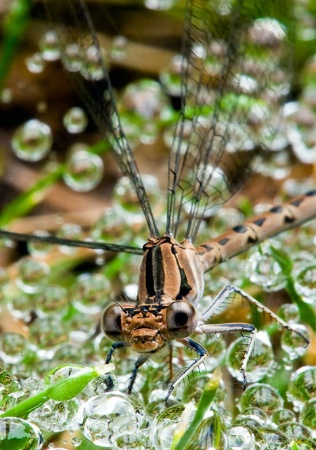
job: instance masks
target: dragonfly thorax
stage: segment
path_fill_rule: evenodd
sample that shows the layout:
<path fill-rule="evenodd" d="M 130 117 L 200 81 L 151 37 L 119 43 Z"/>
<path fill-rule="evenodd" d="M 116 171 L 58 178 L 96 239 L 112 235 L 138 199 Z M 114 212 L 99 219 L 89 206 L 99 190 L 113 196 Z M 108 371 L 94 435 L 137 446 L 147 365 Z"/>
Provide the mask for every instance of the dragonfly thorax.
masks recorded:
<path fill-rule="evenodd" d="M 193 304 L 197 303 L 203 294 L 204 286 L 203 273 L 204 275 L 203 265 L 197 252 L 191 241 L 187 239 L 180 243 L 175 240 L 170 234 L 166 233 L 161 238 L 150 238 L 144 246 L 144 256 L 141 264 L 138 288 L 138 305 L 154 303 L 160 303 L 166 300 L 166 296 L 171 301 L 185 299 Z"/>
<path fill-rule="evenodd" d="M 114 304 L 106 309 L 102 318 L 102 327 L 106 335 L 113 340 L 126 342 L 135 350 L 141 353 L 153 353 L 159 351 L 169 340 L 185 338 L 195 331 L 198 319 L 193 304 L 197 302 L 203 293 L 203 270 L 202 263 L 192 243 L 188 239 L 179 244 L 170 234 L 166 234 L 159 238 L 151 238 L 144 246 L 144 254 L 140 271 L 138 297 L 136 305 L 130 304 Z"/>

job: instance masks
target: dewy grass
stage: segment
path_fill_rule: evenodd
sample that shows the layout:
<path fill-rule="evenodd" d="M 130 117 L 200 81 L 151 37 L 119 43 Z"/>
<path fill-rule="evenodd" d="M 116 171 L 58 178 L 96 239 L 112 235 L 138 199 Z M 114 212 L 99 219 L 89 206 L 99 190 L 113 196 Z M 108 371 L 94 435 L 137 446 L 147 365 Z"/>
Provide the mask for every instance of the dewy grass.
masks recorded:
<path fill-rule="evenodd" d="M 74 305 L 73 288 L 80 273 L 101 274 L 112 280 L 111 294 L 100 300 L 97 306 L 102 310 L 106 302 L 117 298 L 114 292 L 121 292 L 122 274 L 127 268 L 127 255 L 121 255 L 100 267 L 91 263 L 91 254 L 62 255 L 55 249 L 44 258 L 50 268 L 49 276 L 40 280 L 37 292 L 30 293 L 22 292 L 17 286 L 16 267 L 9 262 L 8 273 L 1 269 L 1 302 L 17 320 L 25 320 L 27 330 L 3 334 L 0 344 L 0 356 L 4 370 L 0 374 L 1 415 L 0 420 L 0 447 L 6 450 L 38 448 L 43 435 L 46 439 L 45 450 L 50 444 L 58 445 L 58 435 L 65 432 L 63 446 L 83 450 L 105 448 L 146 449 L 189 448 L 197 450 L 214 447 L 218 450 L 236 447 L 243 449 L 249 448 L 313 449 L 316 427 L 311 417 L 315 417 L 316 374 L 311 347 L 301 358 L 290 360 L 279 345 L 276 326 L 273 335 L 275 356 L 266 374 L 243 393 L 240 384 L 223 368 L 223 382 L 216 373 L 208 379 L 216 366 L 225 366 L 226 347 L 221 343 L 221 357 L 213 358 L 212 364 L 208 361 L 175 389 L 167 406 L 164 401 L 168 379 L 166 355 L 150 360 L 141 372 L 133 393 L 128 397 L 123 394 L 136 359 L 134 354 L 117 351 L 114 356 L 115 371 L 109 374 L 103 373 L 105 356 L 111 344 L 99 333 L 92 316 L 84 310 L 86 305 Z M 298 306 L 301 319 L 315 331 L 315 315 L 312 305 L 302 301 L 295 290 L 295 255 L 305 252 L 311 254 L 311 244 L 296 246 L 297 237 L 294 232 L 290 244 L 285 244 L 287 255 L 271 246 L 272 254 L 281 266 L 287 282 L 285 287 Z M 1 226 L 29 212 L 39 201 L 48 187 L 61 178 L 63 169 L 60 165 L 56 171 L 43 177 L 38 183 L 3 210 Z M 209 290 L 213 294 L 214 284 L 235 283 L 255 292 L 256 299 L 267 297 L 262 288 L 249 281 L 249 273 L 245 272 L 246 258 L 241 256 L 221 267 Z M 63 287 L 65 294 L 58 308 L 49 310 L 45 306 L 45 293 L 53 291 L 54 286 Z M 222 314 L 221 321 L 248 320 L 242 304 L 238 304 Z M 172 361 L 175 372 L 181 370 L 193 355 L 176 347 Z M 271 327 L 258 313 L 258 323 L 264 330 Z M 26 436 L 26 429 L 29 434 L 25 441 L 13 442 L 12 436 Z M 312 225 L 299 232 L 309 237 L 313 234 Z M 64 374 L 59 380 L 44 375 L 52 372 Z M 51 338 L 55 331 L 62 344 L 55 345 Z M 47 324 L 46 329 L 39 333 L 41 323 Z M 94 152 L 103 154 L 102 144 Z M 280 293 L 273 296 L 277 303 Z M 94 295 L 91 304 L 97 300 Z M 146 121 L 138 124 L 141 128 Z M 133 221 L 128 215 L 127 222 Z"/>

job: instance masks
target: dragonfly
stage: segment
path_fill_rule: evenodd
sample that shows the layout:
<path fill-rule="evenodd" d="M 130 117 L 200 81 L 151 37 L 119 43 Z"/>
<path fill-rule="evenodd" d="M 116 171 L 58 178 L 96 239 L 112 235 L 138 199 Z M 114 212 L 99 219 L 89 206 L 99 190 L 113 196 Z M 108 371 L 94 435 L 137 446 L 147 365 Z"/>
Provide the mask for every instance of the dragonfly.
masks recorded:
<path fill-rule="evenodd" d="M 235 286 L 225 286 L 199 317 L 195 309 L 204 294 L 204 274 L 219 264 L 281 232 L 301 225 L 316 216 L 316 190 L 311 190 L 248 220 L 217 237 L 195 246 L 202 220 L 212 211 L 226 202 L 245 184 L 272 144 L 271 136 L 277 133 L 279 126 L 278 114 L 290 88 L 290 65 L 291 12 L 282 16 L 276 2 L 240 0 L 234 2 L 190 0 L 186 1 L 181 72 L 181 107 L 169 156 L 166 206 L 166 226 L 163 232 L 159 231 L 134 155 L 123 128 L 98 40 L 87 8 L 83 0 L 70 0 L 59 2 L 46 0 L 47 13 L 57 31 L 61 47 L 63 63 L 104 139 L 111 136 L 112 152 L 123 175 L 128 177 L 136 193 L 146 221 L 149 237 L 142 248 L 118 244 L 65 239 L 54 236 L 29 235 L 0 229 L 0 237 L 21 241 L 47 242 L 53 244 L 143 255 L 139 273 L 138 292 L 136 301 L 125 298 L 108 306 L 102 314 L 101 326 L 106 336 L 114 342 L 106 358 L 106 364 L 111 361 L 116 350 L 129 347 L 139 353 L 128 386 L 128 393 L 132 391 L 140 367 L 154 354 L 176 341 L 196 353 L 196 359 L 170 382 L 167 394 L 168 399 L 177 384 L 201 364 L 208 357 L 208 352 L 201 344 L 190 337 L 192 333 L 209 334 L 248 333 L 250 337 L 242 357 L 240 369 L 243 385 L 247 385 L 247 366 L 255 341 L 257 331 L 254 325 L 247 323 L 209 324 L 207 320 L 238 295 L 269 316 L 283 328 L 299 335 L 307 345 L 309 341 L 306 336 L 247 293 Z M 72 65 L 73 51 L 80 64 Z M 182 239 L 180 227 L 185 221 L 186 227 Z M 266 125 L 272 115 L 274 124 Z"/>

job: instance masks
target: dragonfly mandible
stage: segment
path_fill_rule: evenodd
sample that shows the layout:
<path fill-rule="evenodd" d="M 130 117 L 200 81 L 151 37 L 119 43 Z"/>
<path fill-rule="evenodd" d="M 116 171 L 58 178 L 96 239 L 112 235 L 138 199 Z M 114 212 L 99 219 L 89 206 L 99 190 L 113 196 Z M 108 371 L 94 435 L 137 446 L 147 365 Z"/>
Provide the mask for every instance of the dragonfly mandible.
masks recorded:
<path fill-rule="evenodd" d="M 29 240 L 96 249 L 143 254 L 136 302 L 126 300 L 111 305 L 104 311 L 101 322 L 102 329 L 109 338 L 115 341 L 106 359 L 107 363 L 111 361 L 114 351 L 123 347 L 132 347 L 139 355 L 127 390 L 131 392 L 140 366 L 152 355 L 174 340 L 193 350 L 198 357 L 170 383 L 167 398 L 181 380 L 205 360 L 207 352 L 203 346 L 189 337 L 193 333 L 249 333 L 250 337 L 241 362 L 242 384 L 247 385 L 246 368 L 255 340 L 256 328 L 247 323 L 207 324 L 206 320 L 237 294 L 269 315 L 283 328 L 298 334 L 308 344 L 308 338 L 238 287 L 227 286 L 217 295 L 202 316 L 198 317 L 195 307 L 204 293 L 204 273 L 220 263 L 258 243 L 285 230 L 299 225 L 316 216 L 316 190 L 311 191 L 256 217 L 218 237 L 195 247 L 193 243 L 198 239 L 201 222 L 210 210 L 223 204 L 248 180 L 279 128 L 278 114 L 290 88 L 289 51 L 291 35 L 291 12 L 279 18 L 277 5 L 264 1 L 253 2 L 242 0 L 232 2 L 228 11 L 222 1 L 205 2 L 188 0 L 186 6 L 182 60 L 181 109 L 169 158 L 166 229 L 160 233 L 138 167 L 121 123 L 101 49 L 84 0 L 71 0 L 60 2 L 46 1 L 48 15 L 56 27 L 61 46 L 63 63 L 104 138 L 111 136 L 112 151 L 123 174 L 130 179 L 144 214 L 150 236 L 142 250 L 127 246 L 85 241 L 72 241 L 56 237 L 29 236 L 0 229 L 0 236 L 21 240 Z M 72 66 L 74 48 L 81 63 Z M 180 225 L 185 221 L 187 226 L 181 238 Z"/>

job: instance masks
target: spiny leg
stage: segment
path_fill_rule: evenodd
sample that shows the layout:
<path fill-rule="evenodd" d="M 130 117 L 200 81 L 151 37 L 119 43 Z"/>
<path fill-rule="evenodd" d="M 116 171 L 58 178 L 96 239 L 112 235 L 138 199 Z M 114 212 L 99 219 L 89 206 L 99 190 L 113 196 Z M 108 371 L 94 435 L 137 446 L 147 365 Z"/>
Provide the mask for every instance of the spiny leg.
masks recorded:
<path fill-rule="evenodd" d="M 208 334 L 240 332 L 241 333 L 246 332 L 250 333 L 250 339 L 245 351 L 241 366 L 241 371 L 243 379 L 243 385 L 245 388 L 247 384 L 246 373 L 246 369 L 254 344 L 257 331 L 253 325 L 240 323 L 222 324 L 207 324 L 203 323 L 209 318 L 221 309 L 221 308 L 227 301 L 231 295 L 240 295 L 243 299 L 256 306 L 260 310 L 266 313 L 273 319 L 283 328 L 295 333 L 303 339 L 307 346 L 310 342 L 305 335 L 280 318 L 268 308 L 242 290 L 234 286 L 227 286 L 221 290 L 219 294 L 215 298 L 209 308 L 205 310 L 201 317 L 201 321 L 196 330 L 197 333 L 204 333 Z"/>
<path fill-rule="evenodd" d="M 230 295 L 236 296 L 236 294 L 240 295 L 243 299 L 256 306 L 260 310 L 264 312 L 270 316 L 274 320 L 283 328 L 290 331 L 295 333 L 301 337 L 305 342 L 306 346 L 310 343 L 307 337 L 288 323 L 283 320 L 274 313 L 268 308 L 264 305 L 242 290 L 237 287 L 233 286 L 225 286 L 215 298 L 209 308 L 202 313 L 201 320 L 204 322 L 220 309 L 221 306 L 226 302 Z M 202 327 L 206 327 L 209 325 L 202 325 Z"/>
<path fill-rule="evenodd" d="M 226 323 L 224 324 L 208 324 L 199 326 L 196 330 L 197 333 L 215 334 L 236 333 L 250 333 L 249 342 L 245 344 L 246 348 L 243 353 L 243 356 L 240 371 L 242 375 L 243 380 L 242 384 L 244 389 L 246 388 L 247 384 L 246 370 L 249 359 L 254 346 L 257 331 L 253 324 L 239 323 Z"/>
<path fill-rule="evenodd" d="M 177 341 L 181 343 L 188 348 L 196 352 L 199 357 L 193 361 L 191 365 L 178 374 L 170 383 L 165 401 L 167 401 L 176 385 L 188 375 L 205 360 L 208 355 L 207 350 L 200 344 L 193 340 L 189 338 L 182 339 L 177 339 Z"/>

